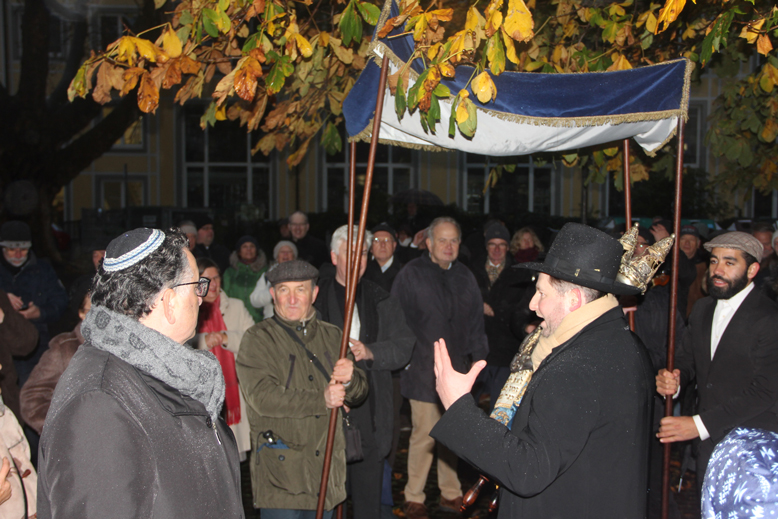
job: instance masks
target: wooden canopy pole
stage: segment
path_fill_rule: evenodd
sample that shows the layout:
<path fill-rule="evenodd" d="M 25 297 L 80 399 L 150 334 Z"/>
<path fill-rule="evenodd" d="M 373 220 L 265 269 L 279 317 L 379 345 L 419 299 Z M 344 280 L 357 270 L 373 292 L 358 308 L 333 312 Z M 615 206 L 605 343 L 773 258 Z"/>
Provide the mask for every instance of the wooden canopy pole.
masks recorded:
<path fill-rule="evenodd" d="M 674 368 L 676 326 L 676 320 L 678 289 L 678 269 L 680 249 L 678 238 L 673 243 L 672 259 L 671 288 L 668 333 L 667 370 L 672 372 Z M 680 230 L 681 218 L 682 180 L 683 167 L 684 123 L 683 117 L 678 117 L 678 148 L 676 162 L 675 197 L 674 217 L 673 225 L 677 236 Z M 670 467 L 671 443 L 664 444 L 663 461 L 662 486 L 661 519 L 667 519 L 669 507 L 669 471 Z M 665 416 L 673 416 L 673 397 L 665 397 Z M 705 476 L 698 474 L 698 478 Z"/>
<path fill-rule="evenodd" d="M 623 161 L 624 183 L 625 211 L 625 233 L 631 229 L 632 225 L 631 189 L 630 160 L 629 139 L 624 139 L 623 144 Z M 631 310 L 628 314 L 628 319 L 630 328 L 634 333 L 635 327 L 635 314 Z"/>
<path fill-rule="evenodd" d="M 347 285 L 343 332 L 340 350 L 339 359 L 345 358 L 348 348 L 349 331 L 351 327 L 356 291 L 361 261 L 355 261 L 361 257 L 361 253 L 364 242 L 364 234 L 367 222 L 367 215 L 372 184 L 375 159 L 388 72 L 388 59 L 386 54 L 383 58 L 375 109 L 366 177 L 365 181 L 357 240 L 352 267 L 347 273 Z M 329 427 L 316 514 L 316 519 L 322 519 L 331 465 L 333 448 L 339 409 L 335 408 L 330 411 Z M 355 148 L 352 144 L 352 162 L 350 166 L 350 184 L 353 188 L 350 192 L 349 215 L 349 222 L 353 222 L 353 191 L 355 172 Z M 351 245 L 353 224 L 349 224 L 349 242 L 347 247 L 350 251 Z"/>

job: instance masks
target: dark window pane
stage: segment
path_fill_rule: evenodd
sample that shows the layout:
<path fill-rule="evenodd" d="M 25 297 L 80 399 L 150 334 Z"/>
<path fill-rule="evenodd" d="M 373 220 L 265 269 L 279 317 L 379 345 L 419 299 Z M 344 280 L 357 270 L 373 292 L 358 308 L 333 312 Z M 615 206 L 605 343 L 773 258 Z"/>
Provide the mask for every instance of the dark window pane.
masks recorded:
<path fill-rule="evenodd" d="M 122 209 L 122 185 L 121 181 L 105 181 L 102 183 L 103 189 L 103 210 Z"/>
<path fill-rule="evenodd" d="M 478 154 L 466 153 L 466 162 L 469 164 L 485 164 L 489 161 L 486 156 Z"/>
<path fill-rule="evenodd" d="M 411 176 L 410 169 L 406 168 L 393 168 L 393 188 L 392 193 L 397 193 L 409 189 L 410 187 Z"/>
<path fill-rule="evenodd" d="M 772 217 L 772 192 L 770 192 L 766 195 L 762 194 L 760 191 L 756 190 L 754 194 L 754 217 Z"/>
<path fill-rule="evenodd" d="M 260 216 L 264 219 L 269 218 L 270 204 L 270 174 L 268 168 L 254 168 L 252 180 L 252 196 L 253 204 L 260 209 Z"/>
<path fill-rule="evenodd" d="M 201 168 L 189 168 L 187 171 L 187 207 L 204 207 L 204 170 Z"/>
<path fill-rule="evenodd" d="M 271 151 L 270 155 L 266 156 L 261 151 L 257 150 L 257 152 L 251 155 L 251 163 L 258 163 L 269 164 L 271 161 L 276 151 Z M 252 149 L 265 134 L 254 132 L 252 135 Z"/>
<path fill-rule="evenodd" d="M 510 214 L 526 212 L 528 210 L 529 188 L 529 170 L 525 167 L 516 167 L 513 173 L 504 170 L 500 179 L 490 191 L 490 212 L 501 214 Z"/>
<path fill-rule="evenodd" d="M 358 142 L 357 145 L 357 163 L 367 163 L 369 158 L 369 143 Z"/>
<path fill-rule="evenodd" d="M 245 162 L 247 159 L 247 148 L 248 142 L 246 129 L 240 127 L 238 121 L 220 121 L 214 126 L 208 128 L 208 138 L 209 162 Z"/>
<path fill-rule="evenodd" d="M 467 195 L 466 206 L 466 211 L 474 213 L 483 213 L 484 209 L 484 193 L 483 191 L 485 183 L 484 172 L 483 168 L 469 168 L 467 174 L 467 186 L 466 191 Z"/>
<path fill-rule="evenodd" d="M 534 172 L 534 203 L 533 212 L 543 214 L 551 214 L 551 171 L 546 168 L 536 168 Z"/>
<path fill-rule="evenodd" d="M 393 163 L 397 163 L 410 164 L 412 161 L 412 149 L 399 146 L 392 146 L 392 159 Z"/>
<path fill-rule="evenodd" d="M 222 209 L 233 208 L 238 204 L 246 202 L 247 174 L 245 167 L 216 167 L 212 166 L 209 170 L 209 207 L 215 209 Z"/>
<path fill-rule="evenodd" d="M 200 127 L 200 119 L 203 113 L 203 106 L 194 105 L 184 107 L 185 143 L 185 160 L 189 162 L 201 162 L 205 161 L 204 154 L 205 133 Z"/>
<path fill-rule="evenodd" d="M 327 206 L 329 210 L 343 210 L 345 201 L 346 189 L 344 185 L 344 173 L 342 168 L 331 167 L 327 169 Z"/>

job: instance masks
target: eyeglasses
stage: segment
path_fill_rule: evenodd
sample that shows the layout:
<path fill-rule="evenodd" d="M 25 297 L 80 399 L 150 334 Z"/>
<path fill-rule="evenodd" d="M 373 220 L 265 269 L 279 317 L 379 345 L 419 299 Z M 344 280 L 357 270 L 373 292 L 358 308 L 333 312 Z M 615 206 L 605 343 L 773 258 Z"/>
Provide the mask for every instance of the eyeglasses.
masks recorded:
<path fill-rule="evenodd" d="M 508 244 L 504 242 L 494 243 L 490 243 L 487 243 L 487 247 L 490 248 L 507 248 L 508 246 Z"/>
<path fill-rule="evenodd" d="M 381 243 L 386 244 L 387 244 L 393 241 L 393 239 L 387 237 L 387 238 L 380 239 L 382 238 L 373 238 L 374 243 L 381 244 Z"/>
<path fill-rule="evenodd" d="M 198 297 L 204 297 L 207 295 L 211 281 L 210 279 L 205 277 L 201 277 L 198 281 L 179 284 L 173 286 L 172 288 L 189 285 L 197 285 L 195 288 L 195 292 Z"/>

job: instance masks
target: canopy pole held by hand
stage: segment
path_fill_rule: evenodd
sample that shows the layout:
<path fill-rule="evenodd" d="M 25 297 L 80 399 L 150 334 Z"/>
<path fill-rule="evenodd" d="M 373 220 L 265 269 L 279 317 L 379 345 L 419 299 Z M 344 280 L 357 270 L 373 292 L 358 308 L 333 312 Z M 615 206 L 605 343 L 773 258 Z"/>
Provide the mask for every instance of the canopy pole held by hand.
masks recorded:
<path fill-rule="evenodd" d="M 667 369 L 671 373 L 674 369 L 675 341 L 676 331 L 676 319 L 678 291 L 679 240 L 675 239 L 673 246 L 672 254 L 671 291 L 668 327 Z M 674 217 L 673 224 L 676 235 L 679 233 L 681 221 L 682 182 L 683 164 L 684 132 L 684 122 L 683 117 L 678 117 L 678 147 L 676 161 L 675 194 Z M 669 492 L 670 484 L 669 479 L 671 447 L 673 443 L 665 443 L 663 453 L 662 485 L 661 518 L 667 519 L 669 508 Z M 668 395 L 665 399 L 665 416 L 673 416 L 673 397 Z M 697 477 L 702 478 L 705 474 L 698 474 Z"/>
<path fill-rule="evenodd" d="M 344 324 L 339 358 L 345 358 L 348 347 L 348 340 L 352 319 L 357 285 L 361 261 L 361 253 L 364 242 L 364 235 L 367 222 L 367 215 L 372 184 L 376 151 L 377 147 L 388 72 L 388 58 L 384 55 L 382 64 L 373 123 L 368 163 L 364 187 L 357 242 L 353 257 L 347 276 L 346 311 L 344 315 Z M 330 411 L 329 427 L 316 514 L 316 519 L 322 519 L 332 458 L 332 453 L 339 410 L 335 408 Z M 355 173 L 355 145 L 352 144 L 352 154 L 350 172 L 349 235 L 352 231 L 353 211 L 353 189 Z M 352 244 L 350 239 L 346 248 L 350 249 Z"/>

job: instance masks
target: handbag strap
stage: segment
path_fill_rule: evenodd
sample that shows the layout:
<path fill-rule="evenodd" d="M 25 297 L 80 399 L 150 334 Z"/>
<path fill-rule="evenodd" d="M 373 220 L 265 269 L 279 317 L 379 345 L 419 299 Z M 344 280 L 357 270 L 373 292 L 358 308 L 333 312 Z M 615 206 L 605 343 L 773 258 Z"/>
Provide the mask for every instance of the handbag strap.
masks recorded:
<path fill-rule="evenodd" d="M 305 352 L 310 362 L 329 380 L 331 376 L 324 367 L 318 357 L 314 353 L 309 350 L 305 344 L 290 328 L 285 325 L 274 315 L 273 318 L 276 322 L 289 336 L 291 338 L 300 345 Z M 343 417 L 348 421 L 348 416 L 342 406 L 340 407 Z"/>

